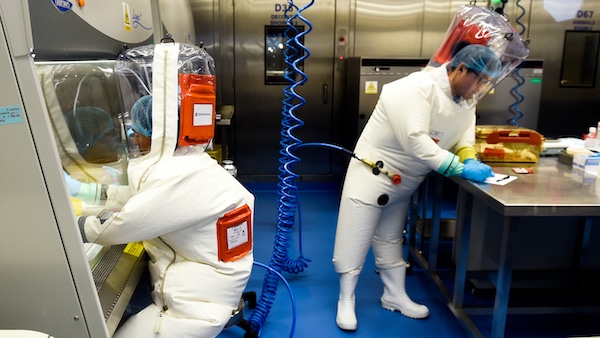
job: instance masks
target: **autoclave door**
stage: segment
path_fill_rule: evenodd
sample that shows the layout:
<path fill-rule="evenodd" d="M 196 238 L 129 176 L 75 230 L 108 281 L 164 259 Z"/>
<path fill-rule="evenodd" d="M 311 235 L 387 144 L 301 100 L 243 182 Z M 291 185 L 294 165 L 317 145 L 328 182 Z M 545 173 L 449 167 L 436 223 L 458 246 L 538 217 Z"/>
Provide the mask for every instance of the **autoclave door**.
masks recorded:
<path fill-rule="evenodd" d="M 285 14 L 290 5 L 285 1 L 265 1 L 249 0 L 237 2 L 234 9 L 235 71 L 235 161 L 240 177 L 272 180 L 278 175 L 280 142 L 281 124 L 284 98 L 283 89 L 288 83 L 284 82 L 283 71 L 285 67 L 283 46 L 287 40 L 284 32 L 287 24 Z M 329 142 L 332 136 L 332 111 L 334 35 L 334 1 L 317 1 L 300 13 L 311 25 L 297 19 L 292 22 L 301 31 L 309 31 L 302 40 L 309 53 L 299 67 L 307 76 L 307 82 L 299 87 L 296 92 L 306 100 L 306 104 L 293 112 L 304 124 L 293 133 L 303 142 Z M 293 167 L 293 171 L 305 177 L 327 175 L 331 173 L 331 152 L 323 148 L 306 148 L 298 151 L 297 155 L 301 157 L 301 162 Z M 309 1 L 295 2 L 298 7 L 305 6 Z M 297 10 L 292 10 L 287 16 L 295 15 Z"/>

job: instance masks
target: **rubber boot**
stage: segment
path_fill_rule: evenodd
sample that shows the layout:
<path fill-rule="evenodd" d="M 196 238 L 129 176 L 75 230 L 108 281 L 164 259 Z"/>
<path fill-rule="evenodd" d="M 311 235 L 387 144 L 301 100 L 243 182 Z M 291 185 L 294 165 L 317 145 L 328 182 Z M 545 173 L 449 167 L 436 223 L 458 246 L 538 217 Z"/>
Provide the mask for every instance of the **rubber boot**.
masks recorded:
<path fill-rule="evenodd" d="M 337 305 L 336 325 L 343 330 L 354 331 L 357 327 L 357 319 L 355 311 L 355 289 L 358 281 L 360 270 L 354 270 L 349 272 L 340 274 L 340 292 Z"/>
<path fill-rule="evenodd" d="M 402 314 L 410 318 L 419 319 L 426 318 L 429 314 L 429 309 L 425 306 L 413 302 L 406 293 L 405 286 L 406 268 L 406 264 L 390 269 L 381 269 L 380 274 L 384 287 L 384 291 L 381 300 L 382 307 L 391 311 L 398 311 Z"/>

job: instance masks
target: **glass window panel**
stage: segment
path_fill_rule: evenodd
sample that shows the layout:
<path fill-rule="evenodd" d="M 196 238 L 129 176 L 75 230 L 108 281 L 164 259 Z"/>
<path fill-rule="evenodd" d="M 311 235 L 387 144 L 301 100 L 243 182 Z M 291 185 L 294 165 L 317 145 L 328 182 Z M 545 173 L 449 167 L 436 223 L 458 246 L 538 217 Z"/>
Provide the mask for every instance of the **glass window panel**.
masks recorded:
<path fill-rule="evenodd" d="M 596 31 L 566 31 L 562 63 L 560 82 L 560 87 L 595 87 L 600 40 L 600 32 Z"/>
<path fill-rule="evenodd" d="M 300 49 L 294 39 L 295 36 L 303 32 L 304 28 L 301 26 L 294 26 L 294 28 L 286 26 L 265 26 L 265 84 L 286 84 L 290 82 L 286 77 L 286 71 L 288 77 L 293 81 L 297 80 L 299 76 L 286 62 L 286 56 L 292 61 L 296 60 L 304 55 L 304 51 Z M 299 70 L 303 72 L 303 60 L 296 64 Z M 302 45 L 304 43 L 302 35 L 299 39 Z M 285 45 L 289 42 L 289 48 Z"/>

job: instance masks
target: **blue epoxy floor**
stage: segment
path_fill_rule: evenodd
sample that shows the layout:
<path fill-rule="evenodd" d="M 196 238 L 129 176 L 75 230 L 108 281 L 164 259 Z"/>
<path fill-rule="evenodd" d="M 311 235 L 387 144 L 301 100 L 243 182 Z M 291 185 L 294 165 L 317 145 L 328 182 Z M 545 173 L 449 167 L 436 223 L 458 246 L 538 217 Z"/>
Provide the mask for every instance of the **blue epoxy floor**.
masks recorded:
<path fill-rule="evenodd" d="M 387 311 L 381 308 L 379 298 L 383 289 L 370 253 L 359 281 L 356 296 L 358 330 L 354 332 L 344 332 L 335 325 L 336 304 L 338 295 L 338 275 L 334 272 L 331 260 L 339 199 L 339 187 L 335 185 L 300 187 L 300 207 L 302 219 L 302 255 L 311 260 L 305 270 L 298 274 L 283 273 L 290 286 L 294 302 L 283 282 L 278 284 L 273 303 L 264 322 L 260 337 L 271 338 L 290 337 L 293 324 L 293 336 L 301 338 L 340 337 L 468 337 L 468 334 L 448 307 L 445 298 L 434 283 L 424 271 L 414 267 L 407 278 L 407 289 L 413 300 L 428 305 L 431 315 L 425 320 L 409 319 L 398 313 Z M 268 265 L 272 256 L 277 225 L 278 205 L 277 187 L 273 184 L 246 184 L 256 197 L 254 235 L 254 253 L 256 262 Z M 593 316 L 577 316 L 570 318 L 563 316 L 530 316 L 510 318 L 505 337 L 566 337 L 565 332 L 578 332 L 577 328 L 593 326 L 582 332 L 600 334 L 600 325 L 596 325 Z M 266 270 L 259 266 L 255 266 L 246 291 L 254 291 L 260 297 Z M 299 257 L 299 227 L 295 225 L 288 250 L 291 258 Z M 245 332 L 240 327 L 232 327 L 219 334 L 220 338 L 243 337 Z M 485 335 L 489 333 L 489 316 L 474 320 Z M 453 217 L 453 210 L 446 210 L 442 217 Z M 249 318 L 253 310 L 246 308 L 245 318 Z M 293 303 L 296 311 L 295 324 L 293 318 Z M 576 334 L 580 336 L 593 334 Z"/>
<path fill-rule="evenodd" d="M 408 334 L 412 335 L 447 337 L 459 337 L 464 336 L 461 326 L 447 307 L 440 293 L 423 290 L 436 290 L 434 284 L 423 273 L 415 272 L 408 278 L 407 287 L 414 300 L 429 305 L 431 316 L 424 320 L 409 319 L 399 314 L 384 310 L 378 301 L 382 291 L 382 285 L 370 254 L 357 287 L 357 314 L 360 328 L 355 332 L 344 332 L 335 325 L 335 310 L 338 294 L 338 275 L 334 272 L 331 260 L 339 200 L 339 190 L 333 188 L 324 190 L 319 189 L 300 192 L 300 205 L 302 213 L 302 233 L 303 255 L 311 260 L 304 272 L 297 274 L 284 274 L 291 287 L 296 306 L 296 324 L 294 337 L 395 337 Z M 276 189 L 251 188 L 256 197 L 255 214 L 255 261 L 268 264 L 272 254 L 277 223 L 278 200 Z M 292 305 L 286 287 L 280 283 L 277 289 L 275 301 L 263 326 L 261 337 L 289 337 L 293 321 Z M 247 290 L 256 292 L 260 295 L 266 270 L 256 266 Z M 295 229 L 290 242 L 290 258 L 297 258 L 299 254 L 298 247 L 298 229 Z M 244 331 L 236 327 L 223 332 L 220 337 L 238 337 Z"/>

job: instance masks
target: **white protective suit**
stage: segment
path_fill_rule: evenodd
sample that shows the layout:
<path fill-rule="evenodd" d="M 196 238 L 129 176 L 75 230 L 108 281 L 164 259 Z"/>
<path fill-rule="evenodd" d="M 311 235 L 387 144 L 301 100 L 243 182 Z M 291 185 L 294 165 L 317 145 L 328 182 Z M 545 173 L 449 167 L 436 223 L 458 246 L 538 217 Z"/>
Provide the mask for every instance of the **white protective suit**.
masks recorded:
<path fill-rule="evenodd" d="M 245 238 L 251 245 L 254 196 L 249 192 L 199 146 L 180 147 L 174 152 L 177 142 L 177 96 L 177 78 L 165 80 L 164 89 L 160 82 L 162 67 L 155 67 L 154 74 L 152 129 L 152 146 L 149 154 L 130 161 L 128 172 L 130 187 L 110 186 L 107 191 L 107 206 L 118 206 L 119 201 L 126 201 L 122 208 L 102 223 L 98 217 L 86 217 L 80 224 L 85 241 L 111 245 L 142 241 L 149 258 L 153 303 L 131 318 L 116 332 L 115 337 L 131 338 L 144 337 L 184 338 L 215 337 L 221 332 L 237 308 L 250 275 L 253 263 L 252 251 L 222 260 L 221 251 L 226 251 L 223 246 Z M 218 238 L 221 229 L 219 221 L 228 220 L 224 215 L 245 206 L 251 211 L 250 217 L 243 220 L 244 232 L 232 235 L 227 228 L 226 238 Z M 178 56 L 176 50 L 166 53 L 157 47 L 155 58 Z M 165 61 L 167 67 L 177 66 L 176 59 Z M 160 96 L 162 91 L 176 95 Z"/>
<path fill-rule="evenodd" d="M 402 179 L 399 185 L 392 184 L 390 178 L 383 174 L 374 175 L 370 167 L 357 160 L 350 160 L 343 187 L 336 233 L 333 262 L 336 272 L 343 273 L 362 268 L 368 251 L 372 243 L 376 264 L 379 268 L 388 269 L 404 264 L 401 246 L 410 197 L 431 170 L 440 170 L 449 157 L 454 156 L 447 149 L 458 149 L 464 146 L 472 146 L 474 142 L 475 110 L 462 108 L 453 100 L 446 65 L 435 68 L 430 67 L 383 86 L 379 100 L 358 141 L 355 150 L 357 156 L 374 162 L 380 160 L 388 172 L 400 174 Z"/>

